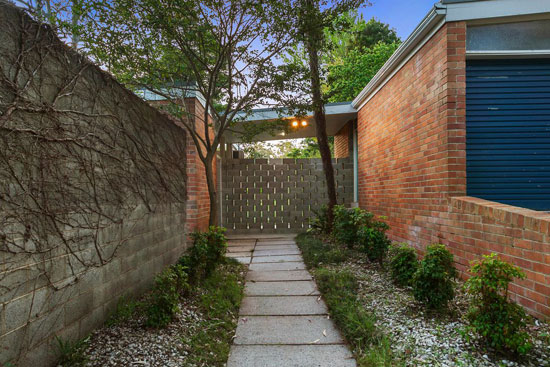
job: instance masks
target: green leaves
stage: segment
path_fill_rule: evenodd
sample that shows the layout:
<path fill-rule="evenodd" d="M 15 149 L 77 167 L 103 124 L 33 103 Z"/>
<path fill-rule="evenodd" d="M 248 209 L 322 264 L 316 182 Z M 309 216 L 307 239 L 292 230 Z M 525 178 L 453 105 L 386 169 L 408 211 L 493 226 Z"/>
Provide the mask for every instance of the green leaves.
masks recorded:
<path fill-rule="evenodd" d="M 344 59 L 340 62 L 328 66 L 328 74 L 325 92 L 329 102 L 340 102 L 353 100 L 367 84 L 395 51 L 399 45 L 398 43 L 387 44 L 385 43 L 379 43 L 371 48 L 363 50 L 356 49 L 349 51 Z"/>
<path fill-rule="evenodd" d="M 430 308 L 437 309 L 445 308 L 450 300 L 454 299 L 454 288 L 453 279 L 458 275 L 454 266 L 453 256 L 442 244 L 436 244 L 427 247 L 426 254 L 422 260 L 418 269 L 413 278 L 413 293 L 415 298 Z"/>
<path fill-rule="evenodd" d="M 413 247 L 404 244 L 392 249 L 392 254 L 390 262 L 390 268 L 391 276 L 398 285 L 405 286 L 412 284 L 413 277 L 419 267 L 418 263 L 416 251 Z"/>
<path fill-rule="evenodd" d="M 526 276 L 518 267 L 501 260 L 495 253 L 490 255 L 485 255 L 482 260 L 474 263 L 470 270 L 473 276 L 466 282 L 465 287 L 468 293 L 473 296 L 473 302 L 468 316 L 471 323 L 470 329 L 482 336 L 489 346 L 500 351 L 509 350 L 519 354 L 526 354 L 532 347 L 528 334 L 522 330 L 526 328 L 525 313 L 521 307 L 508 301 L 508 284 L 515 279 L 522 279 Z"/>

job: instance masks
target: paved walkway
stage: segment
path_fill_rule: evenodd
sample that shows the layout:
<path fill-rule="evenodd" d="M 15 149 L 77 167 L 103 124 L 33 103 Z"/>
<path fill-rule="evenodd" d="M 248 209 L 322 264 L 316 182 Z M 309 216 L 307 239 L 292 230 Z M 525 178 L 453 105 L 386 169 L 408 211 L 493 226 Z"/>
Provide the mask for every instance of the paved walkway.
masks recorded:
<path fill-rule="evenodd" d="M 229 236 L 228 255 L 250 266 L 246 277 L 245 295 L 241 306 L 239 320 L 227 367 L 355 367 L 356 363 L 335 325 L 328 317 L 326 305 L 320 297 L 315 283 L 306 268 L 299 250 L 292 236 L 265 236 L 256 238 L 249 236 Z"/>

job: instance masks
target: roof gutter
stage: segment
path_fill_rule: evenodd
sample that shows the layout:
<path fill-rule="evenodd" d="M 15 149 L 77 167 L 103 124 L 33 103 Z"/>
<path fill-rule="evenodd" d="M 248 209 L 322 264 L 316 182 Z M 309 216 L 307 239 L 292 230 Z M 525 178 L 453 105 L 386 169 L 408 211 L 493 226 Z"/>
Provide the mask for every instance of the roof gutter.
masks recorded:
<path fill-rule="evenodd" d="M 387 82 L 392 76 L 396 74 L 413 55 L 442 27 L 445 22 L 447 7 L 441 3 L 437 3 L 401 46 L 399 47 L 367 85 L 352 102 L 352 106 L 358 110 L 364 106 Z"/>

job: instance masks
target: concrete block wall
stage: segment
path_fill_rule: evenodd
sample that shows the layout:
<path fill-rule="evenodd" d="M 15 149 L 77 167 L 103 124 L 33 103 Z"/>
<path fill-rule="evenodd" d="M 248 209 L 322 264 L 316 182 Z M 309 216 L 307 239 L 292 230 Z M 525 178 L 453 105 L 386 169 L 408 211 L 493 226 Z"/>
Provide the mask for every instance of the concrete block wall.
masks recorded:
<path fill-rule="evenodd" d="M 61 42 L 48 27 L 38 24 L 12 5 L 0 0 L 0 113 L 3 117 L 2 128 L 13 133 L 3 133 L 0 142 L 0 156 L 9 158 L 0 162 L 0 367 L 10 362 L 19 367 L 50 366 L 56 363 L 56 337 L 74 341 L 83 337 L 104 322 L 122 296 L 136 297 L 150 288 L 154 278 L 166 265 L 174 263 L 186 248 L 186 133 L 177 123 L 152 107 L 118 83 L 109 75 Z M 27 88 L 23 106 L 19 105 L 13 90 Z M 40 192 L 40 205 L 27 204 L 32 192 Z M 24 66 L 15 74 L 16 59 Z M 7 163 L 19 169 L 9 171 Z M 41 211 L 42 205 L 49 207 L 49 211 Z M 40 139 L 45 130 L 46 138 Z"/>
<path fill-rule="evenodd" d="M 230 159 L 224 162 L 222 182 L 223 188 L 222 194 L 223 200 L 223 225 L 234 233 L 244 232 L 249 233 L 257 232 L 266 233 L 295 233 L 303 231 L 309 228 L 309 220 L 314 216 L 314 212 L 327 202 L 326 184 L 321 159 Z M 350 204 L 353 199 L 353 164 L 350 158 L 333 159 L 337 185 L 338 203 L 343 204 Z"/>
<path fill-rule="evenodd" d="M 471 261 L 491 252 L 499 253 L 503 258 L 520 267 L 527 275 L 527 280 L 515 282 L 511 287 L 512 297 L 534 315 L 540 317 L 550 317 L 550 280 L 548 276 L 550 268 L 550 238 L 548 234 L 548 214 L 517 208 L 473 198 L 466 197 L 466 84 L 465 80 L 466 60 L 466 23 L 452 22 L 444 25 L 358 112 L 359 190 L 359 206 L 377 214 L 387 216 L 391 228 L 388 234 L 394 241 L 411 243 L 422 254 L 426 246 L 433 243 L 444 243 L 454 253 L 457 267 L 465 278 Z"/>

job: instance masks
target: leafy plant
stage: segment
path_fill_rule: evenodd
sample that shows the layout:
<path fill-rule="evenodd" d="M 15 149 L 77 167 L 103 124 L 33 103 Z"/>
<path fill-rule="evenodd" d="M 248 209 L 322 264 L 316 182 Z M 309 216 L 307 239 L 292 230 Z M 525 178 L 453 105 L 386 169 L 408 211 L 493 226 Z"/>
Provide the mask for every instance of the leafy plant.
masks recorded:
<path fill-rule="evenodd" d="M 227 241 L 224 234 L 226 228 L 210 226 L 208 232 L 194 232 L 192 235 L 193 245 L 190 250 L 189 254 L 189 258 L 184 258 L 180 260 L 180 264 L 188 262 L 193 281 L 198 281 L 209 276 L 218 265 L 223 261 L 227 246 Z"/>
<path fill-rule="evenodd" d="M 329 244 L 307 234 L 301 234 L 297 236 L 296 241 L 302 253 L 305 262 L 308 267 L 313 268 L 320 266 L 322 264 L 328 265 L 329 264 L 337 264 L 345 261 L 348 255 L 346 249 L 336 244 Z"/>
<path fill-rule="evenodd" d="M 399 285 L 406 286 L 411 284 L 415 273 L 418 269 L 418 263 L 417 254 L 415 249 L 405 244 L 397 246 L 392 250 L 392 254 L 390 262 L 390 270 L 393 280 Z"/>
<path fill-rule="evenodd" d="M 365 252 L 370 261 L 375 261 L 382 262 L 386 255 L 391 242 L 387 237 L 385 233 L 389 227 L 385 222 L 377 221 L 372 218 L 371 217 L 365 226 L 361 227 L 358 233 L 358 242 L 362 251 Z"/>
<path fill-rule="evenodd" d="M 500 351 L 509 350 L 521 354 L 526 354 L 532 347 L 528 334 L 523 331 L 526 327 L 525 312 L 519 305 L 509 302 L 508 297 L 508 285 L 515 278 L 521 279 L 525 278 L 525 274 L 517 267 L 499 259 L 495 253 L 487 256 L 483 256 L 482 260 L 474 263 L 470 270 L 473 275 L 465 284 L 467 290 L 473 297 L 472 306 L 468 316 L 471 324 L 470 329 L 483 337 L 490 347 Z"/>
<path fill-rule="evenodd" d="M 76 367 L 85 366 L 88 360 L 84 352 L 89 340 L 88 338 L 83 339 L 75 341 L 65 340 L 57 336 L 56 337 L 58 362 L 56 363 L 60 366 L 67 367 Z"/>
<path fill-rule="evenodd" d="M 453 263 L 454 262 L 453 255 L 446 249 L 444 245 L 437 244 L 428 246 L 426 253 L 413 277 L 413 293 L 415 298 L 430 308 L 438 309 L 446 307 L 449 301 L 454 298 L 454 290 L 453 279 L 456 277 L 457 273 Z"/>
<path fill-rule="evenodd" d="M 174 316 L 179 310 L 178 306 L 180 298 L 190 290 L 190 286 L 188 280 L 188 275 L 181 265 L 177 264 L 167 268 L 160 274 L 155 277 L 155 286 L 151 295 L 150 302 L 147 306 L 145 311 L 147 316 L 146 325 L 153 327 L 164 327 L 172 320 Z"/>
<path fill-rule="evenodd" d="M 348 246 L 348 248 L 353 248 L 357 243 L 359 239 L 359 231 L 362 226 L 372 227 L 374 216 L 373 214 L 359 208 L 348 209 L 342 205 L 338 205 L 334 207 L 334 220 L 333 235 L 336 241 L 340 243 Z"/>
<path fill-rule="evenodd" d="M 323 205 L 318 211 L 314 211 L 315 217 L 310 220 L 310 228 L 308 229 L 308 233 L 319 234 L 328 234 L 330 231 L 330 227 L 328 219 L 328 205 Z"/>

